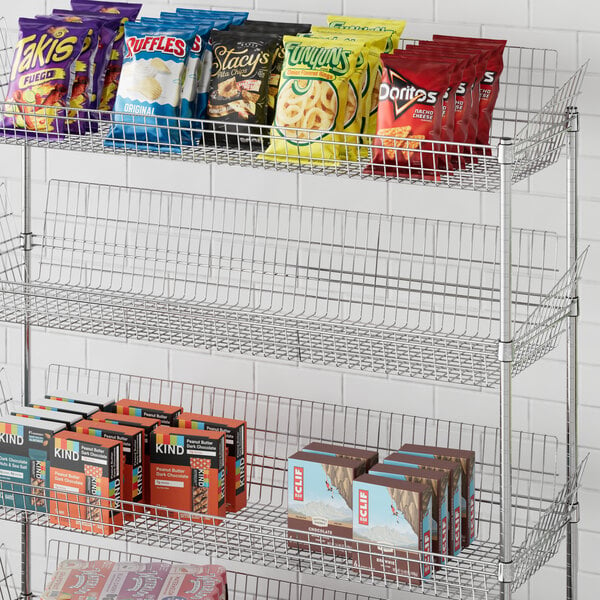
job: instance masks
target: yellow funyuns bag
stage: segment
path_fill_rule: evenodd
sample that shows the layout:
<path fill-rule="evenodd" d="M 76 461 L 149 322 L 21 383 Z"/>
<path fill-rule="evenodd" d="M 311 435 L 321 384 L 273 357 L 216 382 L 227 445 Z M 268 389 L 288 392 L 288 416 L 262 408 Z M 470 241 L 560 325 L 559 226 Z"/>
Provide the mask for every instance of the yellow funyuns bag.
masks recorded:
<path fill-rule="evenodd" d="M 374 18 L 368 18 L 337 15 L 330 15 L 327 17 L 329 27 L 337 29 L 347 29 L 386 32 L 392 33 L 387 46 L 383 52 L 390 53 L 398 47 L 398 43 L 406 25 L 406 21 L 402 20 L 389 20 Z"/>

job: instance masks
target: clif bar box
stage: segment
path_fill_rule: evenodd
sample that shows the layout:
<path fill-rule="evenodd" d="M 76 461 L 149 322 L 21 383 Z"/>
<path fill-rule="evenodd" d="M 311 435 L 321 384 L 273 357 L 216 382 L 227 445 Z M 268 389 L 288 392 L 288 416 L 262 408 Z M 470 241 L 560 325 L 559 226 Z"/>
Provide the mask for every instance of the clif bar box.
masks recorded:
<path fill-rule="evenodd" d="M 76 424 L 74 430 L 79 433 L 120 441 L 123 445 L 123 459 L 124 469 L 122 475 L 123 484 L 121 491 L 126 520 L 133 520 L 133 507 L 130 502 L 141 502 L 143 498 L 143 471 L 144 449 L 144 429 L 90 420 L 83 420 Z"/>
<path fill-rule="evenodd" d="M 42 488 L 48 488 L 50 484 L 49 471 L 49 461 L 51 457 L 51 437 L 65 428 L 64 424 L 47 422 L 12 416 L 0 417 L 0 488 L 0 504 L 8 507 L 48 512 L 47 491 Z"/>
<path fill-rule="evenodd" d="M 445 472 L 448 477 L 448 505 L 450 533 L 448 539 L 448 554 L 455 556 L 461 553 L 462 545 L 461 493 L 462 487 L 462 469 L 456 462 L 434 459 L 402 452 L 398 452 L 390 455 L 384 459 L 384 464 L 390 464 L 396 466 Z"/>
<path fill-rule="evenodd" d="M 461 504 L 462 526 L 462 543 L 463 547 L 467 547 L 474 541 L 476 534 L 475 484 L 474 470 L 475 464 L 475 452 L 468 450 L 452 449 L 448 448 L 410 444 L 406 444 L 402 446 L 401 451 L 417 455 L 446 460 L 459 463 L 462 469 L 462 491 Z"/>
<path fill-rule="evenodd" d="M 177 426 L 183 428 L 210 431 L 220 431 L 226 433 L 226 501 L 227 511 L 236 512 L 244 508 L 247 503 L 246 474 L 246 421 L 222 418 L 190 413 L 181 413 L 177 419 Z"/>
<path fill-rule="evenodd" d="M 445 557 L 448 553 L 448 528 L 449 524 L 448 509 L 448 484 L 449 476 L 448 472 L 397 466 L 389 464 L 377 464 L 370 470 L 369 474 L 425 484 L 430 485 L 433 493 L 432 498 L 432 523 L 431 532 L 433 552 L 442 556 L 436 557 L 436 562 L 442 565 L 447 563 Z"/>
<path fill-rule="evenodd" d="M 180 565 L 173 565 L 157 600 L 227 600 L 227 589 L 226 572 L 223 567 L 216 565 Z"/>
<path fill-rule="evenodd" d="M 102 591 L 115 563 L 109 561 L 92 561 L 66 560 L 61 562 L 50 583 L 42 595 L 40 600 L 99 600 L 102 596 Z"/>
<path fill-rule="evenodd" d="M 154 429 L 160 425 L 160 420 L 155 418 L 153 419 L 142 417 L 105 412 L 101 411 L 93 414 L 90 420 L 140 428 L 144 430 L 145 437 L 143 471 L 143 499 L 140 501 L 145 504 L 150 504 L 150 434 Z"/>
<path fill-rule="evenodd" d="M 182 408 L 163 404 L 146 402 L 126 399 L 121 399 L 115 405 L 115 412 L 119 414 L 149 418 L 159 419 L 162 425 L 173 427 L 177 427 L 177 419 L 182 412 Z"/>
<path fill-rule="evenodd" d="M 45 398 L 49 400 L 56 401 L 84 404 L 94 406 L 101 411 L 110 411 L 113 409 L 116 399 L 112 398 L 76 392 L 72 392 L 67 390 L 58 390 L 45 393 Z"/>
<path fill-rule="evenodd" d="M 191 520 L 211 524 L 219 524 L 221 519 L 208 519 L 202 515 L 224 517 L 226 513 L 225 494 L 225 433 L 221 432 L 173 428 L 159 425 L 151 434 L 150 452 L 151 464 L 150 476 L 151 480 L 151 504 L 176 510 L 172 511 L 157 511 L 157 514 L 178 518 L 188 518 L 175 511 L 184 511 L 198 514 L 198 518 Z"/>
<path fill-rule="evenodd" d="M 50 470 L 50 486 L 53 490 L 50 505 L 50 523 L 103 535 L 110 535 L 123 524 L 123 515 L 119 508 L 122 484 L 121 478 L 122 442 L 89 436 L 84 434 L 62 431 L 54 436 L 52 445 L 53 449 Z M 99 497 L 97 500 L 85 496 Z"/>
<path fill-rule="evenodd" d="M 61 423 L 70 429 L 71 429 L 74 424 L 81 420 L 81 416 L 73 413 L 45 410 L 28 407 L 19 407 L 21 408 L 11 410 L 11 415 L 24 418 L 28 418 L 50 422 Z"/>
<path fill-rule="evenodd" d="M 432 570 L 431 551 L 431 521 L 432 499 L 431 486 L 382 476 L 366 474 L 354 481 L 353 492 L 354 513 L 353 524 L 354 539 L 358 542 L 353 561 L 354 566 L 362 575 L 385 578 L 387 582 L 417 585 L 423 580 L 431 577 Z"/>
<path fill-rule="evenodd" d="M 345 446 L 329 444 L 318 442 L 312 442 L 303 448 L 302 452 L 310 452 L 348 458 L 355 458 L 365 462 L 366 472 L 367 472 L 377 463 L 379 459 L 377 451 L 364 450 L 357 448 Z"/>
<path fill-rule="evenodd" d="M 31 404 L 32 408 L 34 408 L 48 411 L 65 412 L 78 415 L 82 418 L 89 418 L 94 413 L 98 411 L 97 407 L 71 402 L 65 402 L 49 400 L 43 399 L 45 400 L 36 401 Z"/>
<path fill-rule="evenodd" d="M 288 460 L 288 526 L 290 530 L 299 530 L 307 534 L 289 531 L 289 537 L 294 540 L 299 540 L 304 543 L 289 542 L 293 548 L 312 549 L 330 554 L 334 551 L 324 545 L 321 536 L 333 536 L 352 539 L 352 485 L 354 480 L 365 472 L 365 461 L 358 459 L 340 457 L 301 451 L 290 456 Z M 314 546 L 306 544 L 314 540 L 320 544 Z M 347 555 L 346 551 L 341 549 L 337 553 Z"/>

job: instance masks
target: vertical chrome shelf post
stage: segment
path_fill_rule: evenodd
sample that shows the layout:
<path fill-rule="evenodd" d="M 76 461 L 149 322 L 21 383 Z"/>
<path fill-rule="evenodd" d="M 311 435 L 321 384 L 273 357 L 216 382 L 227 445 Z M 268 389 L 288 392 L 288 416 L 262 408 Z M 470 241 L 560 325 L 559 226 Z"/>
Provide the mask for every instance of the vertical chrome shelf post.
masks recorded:
<path fill-rule="evenodd" d="M 512 139 L 503 138 L 498 145 L 498 160 L 500 167 L 500 320 L 500 330 L 498 350 L 498 358 L 501 364 L 500 381 L 500 514 L 500 551 L 498 576 L 501 588 L 501 599 L 507 600 L 511 599 L 512 573 L 512 450 L 511 440 L 512 436 L 511 388 L 513 352 L 512 325 L 512 178 L 514 159 L 514 144 Z"/>
<path fill-rule="evenodd" d="M 579 313 L 579 302 L 577 286 L 577 279 L 574 280 L 571 302 L 571 311 L 567 321 L 567 428 L 566 432 L 567 446 L 567 480 L 571 485 L 578 470 L 578 448 L 577 343 L 577 320 Z M 577 144 L 579 128 L 579 114 L 577 108 L 568 106 L 566 117 L 567 139 L 566 147 L 567 159 L 567 265 L 573 265 L 578 258 L 578 227 Z M 571 501 L 573 503 L 570 522 L 567 528 L 567 600 L 577 600 L 578 540 L 579 507 L 576 488 L 572 493 Z"/>

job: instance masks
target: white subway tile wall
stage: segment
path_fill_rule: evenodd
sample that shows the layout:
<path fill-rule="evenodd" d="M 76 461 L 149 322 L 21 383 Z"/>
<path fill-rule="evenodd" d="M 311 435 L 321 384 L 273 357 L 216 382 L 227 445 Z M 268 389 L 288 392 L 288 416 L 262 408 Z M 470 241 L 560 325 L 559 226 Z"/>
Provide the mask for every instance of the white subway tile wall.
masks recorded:
<path fill-rule="evenodd" d="M 600 145 L 596 148 L 600 126 L 600 4 L 589 0 L 506 0 L 497 3 L 478 0 L 424 0 L 410 3 L 393 0 L 306 0 L 296 3 L 286 0 L 215 0 L 211 3 L 178 0 L 145 1 L 142 15 L 155 15 L 165 8 L 176 6 L 249 9 L 253 18 L 324 23 L 329 12 L 408 19 L 405 37 L 428 37 L 437 32 L 505 38 L 512 44 L 557 49 L 562 77 L 588 58 L 592 60 L 581 100 L 581 162 L 580 177 L 582 246 L 591 246 L 582 284 L 580 412 L 581 454 L 591 453 L 582 494 L 580 599 L 596 598 L 600 582 L 600 567 L 596 559 L 600 536 L 600 443 L 598 435 L 600 404 L 597 393 L 600 383 L 600 226 L 600 193 L 593 174 L 600 172 Z M 154 346 L 35 330 L 32 335 L 33 394 L 42 394 L 44 371 L 49 361 L 287 395 L 343 405 L 365 407 L 495 425 L 498 421 L 498 394 L 385 377 L 314 368 Z M 497 196 L 405 186 L 378 184 L 172 162 L 33 150 L 34 228 L 39 232 L 46 182 L 51 178 L 73 179 L 311 205 L 356 209 L 424 217 L 498 223 Z M 565 430 L 564 341 L 552 354 L 514 380 L 514 427 L 564 437 Z M 563 237 L 565 224 L 565 167 L 564 162 L 535 176 L 514 194 L 515 225 L 556 230 Z M 564 551 L 516 595 L 517 599 L 551 600 L 565 597 Z M 20 329 L 8 325 L 0 330 L 0 362 L 5 362 L 13 390 L 19 390 L 21 346 Z M 68 5 L 68 0 L 30 0 L 26 2 L 2 2 L 0 7 L 14 40 L 17 17 L 38 14 Z M 20 189 L 20 150 L 0 145 L 0 177 L 7 179 L 14 208 L 18 208 Z M 8 545 L 11 562 L 18 576 L 19 553 L 18 526 L 0 521 L 0 540 Z M 46 532 L 36 530 L 33 547 L 35 565 L 43 560 Z M 33 569 L 37 579 L 44 569 Z M 47 535 L 56 539 L 56 530 Z"/>

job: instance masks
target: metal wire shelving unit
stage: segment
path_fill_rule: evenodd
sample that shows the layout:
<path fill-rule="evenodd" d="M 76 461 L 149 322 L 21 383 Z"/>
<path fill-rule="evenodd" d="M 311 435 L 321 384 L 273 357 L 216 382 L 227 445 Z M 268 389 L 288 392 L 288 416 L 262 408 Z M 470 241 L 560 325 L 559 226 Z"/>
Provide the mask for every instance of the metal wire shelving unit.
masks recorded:
<path fill-rule="evenodd" d="M 577 598 L 577 491 L 583 466 L 577 454 L 577 285 L 584 257 L 577 246 L 577 111 L 573 108 L 586 70 L 585 64 L 559 85 L 556 53 L 549 50 L 508 47 L 489 146 L 442 143 L 411 149 L 409 166 L 372 168 L 373 149 L 397 147 L 398 139 L 340 135 L 335 144 L 335 160 L 322 159 L 323 144 L 312 143 L 302 161 L 283 151 L 268 158 L 264 151 L 275 137 L 269 126 L 246 129 L 233 125 L 223 135 L 208 121 L 146 123 L 151 130 L 167 134 L 159 152 L 140 141 L 106 139 L 123 115 L 77 111 L 69 115 L 71 132 L 52 137 L 43 132 L 2 129 L 0 143 L 23 147 L 22 224 L 17 233 L 6 198 L 0 198 L 0 320 L 23 324 L 23 402 L 30 402 L 30 327 L 37 326 L 202 348 L 483 387 L 500 387 L 500 427 L 492 429 L 371 411 L 355 411 L 293 400 L 200 388 L 116 374 L 52 367 L 49 374 L 68 378 L 74 389 L 126 385 L 166 402 L 180 401 L 199 410 L 207 399 L 210 410 L 243 415 L 254 424 L 250 507 L 217 527 L 191 521 L 185 513 L 169 519 L 149 511 L 114 534 L 119 539 L 370 584 L 369 591 L 401 589 L 453 598 L 511 598 L 511 594 L 554 555 L 563 536 L 567 538 L 567 600 Z M 480 467 L 478 542 L 433 574 L 431 580 L 397 581 L 352 567 L 353 547 L 345 540 L 324 537 L 311 552 L 290 548 L 285 521 L 285 458 L 305 441 L 318 439 L 392 450 L 407 440 L 476 449 Z M 50 183 L 42 235 L 35 235 L 31 225 L 31 147 L 253 167 L 263 169 L 499 193 L 499 227 L 397 217 L 61 181 Z M 567 445 L 546 436 L 513 432 L 511 417 L 511 378 L 553 349 L 562 330 L 567 331 Z M 561 249 L 556 234 L 512 228 L 512 186 L 557 162 L 565 148 L 567 157 L 567 250 Z M 54 527 L 46 514 L 3 508 L 2 518 L 22 523 L 21 594 L 31 595 L 29 526 Z M 5 101 L 13 49 L 0 22 L 0 117 L 15 109 Z M 296 128 L 287 135 L 303 140 L 311 133 Z M 82 500 L 80 525 L 86 521 L 88 501 Z M 420 552 L 417 562 L 430 563 L 432 557 Z M 371 557 L 386 551 L 376 546 Z M 23 497 L 34 492 L 22 486 Z"/>

